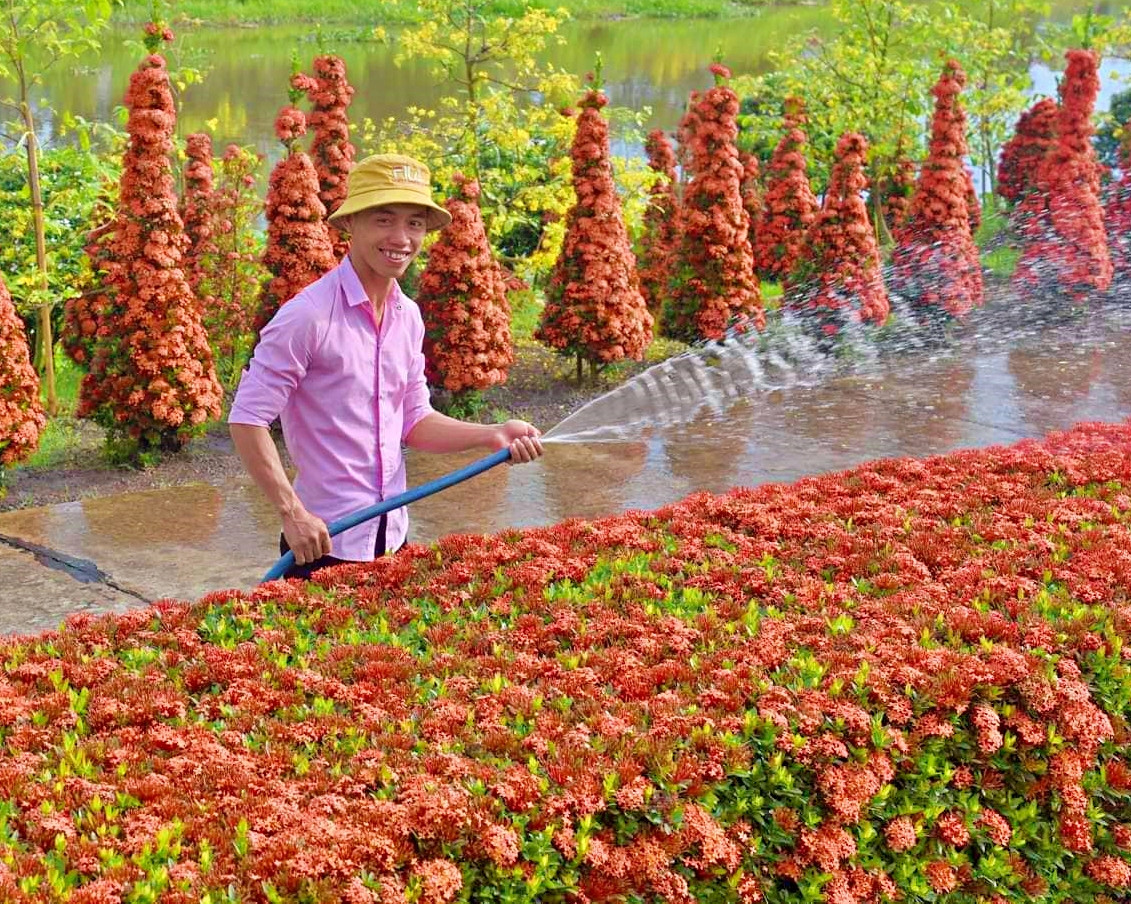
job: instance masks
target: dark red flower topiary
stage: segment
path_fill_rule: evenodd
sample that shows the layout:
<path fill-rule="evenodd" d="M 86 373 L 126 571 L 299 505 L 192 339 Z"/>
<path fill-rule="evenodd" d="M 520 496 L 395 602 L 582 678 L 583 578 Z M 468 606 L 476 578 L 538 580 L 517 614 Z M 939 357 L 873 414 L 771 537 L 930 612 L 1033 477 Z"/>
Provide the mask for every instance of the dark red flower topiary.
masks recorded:
<path fill-rule="evenodd" d="M 677 176 L 677 160 L 670 141 L 662 130 L 654 130 L 648 136 L 645 146 L 649 167 L 661 177 L 650 190 L 649 203 L 645 212 L 638 264 L 640 288 L 650 313 L 657 318 L 664 302 L 671 291 L 680 231 L 679 222 L 679 205 L 676 193 Z"/>
<path fill-rule="evenodd" d="M 185 191 L 181 201 L 181 212 L 188 244 L 182 267 L 200 307 L 201 314 L 212 306 L 212 300 L 200 297 L 201 282 L 204 276 L 202 262 L 206 255 L 214 252 L 213 182 L 214 178 L 211 137 L 204 133 L 192 133 L 186 140 L 186 164 L 184 170 Z"/>
<path fill-rule="evenodd" d="M 1080 303 L 1093 293 L 1106 291 L 1112 280 L 1112 260 L 1108 249 L 1100 196 L 1100 169 L 1091 139 L 1093 134 L 1092 116 L 1099 90 L 1098 55 L 1090 50 L 1067 50 L 1067 67 L 1060 87 L 1061 97 L 1057 121 L 1057 141 L 1037 169 L 1036 190 L 1026 195 L 1018 206 L 1015 217 L 1023 242 L 1023 251 L 1013 275 L 1014 284 L 1023 290 L 1058 291 Z"/>
<path fill-rule="evenodd" d="M 27 337 L 22 319 L 18 315 L 5 281 L 0 277 L 0 478 L 4 467 L 23 461 L 37 448 L 41 434 L 46 424 L 46 415 L 40 399 L 40 385 L 37 373 L 31 363 Z"/>
<path fill-rule="evenodd" d="M 786 101 L 786 132 L 775 148 L 766 170 L 762 217 L 754 245 L 756 270 L 765 278 L 787 283 L 800 255 L 805 234 L 815 220 L 819 207 L 807 174 L 805 120 L 799 101 Z"/>
<path fill-rule="evenodd" d="M 685 116 L 679 131 L 690 145 L 685 151 L 691 178 L 683 193 L 681 209 L 682 233 L 675 290 L 663 313 L 664 334 L 688 341 L 722 338 L 734 321 L 743 320 L 761 329 L 765 324 L 759 283 L 753 269 L 753 256 L 749 239 L 749 216 L 742 199 L 743 168 L 736 143 L 739 104 L 737 95 L 725 82 L 730 72 L 717 63 L 711 69 L 717 83 L 701 95 Z"/>
<path fill-rule="evenodd" d="M 927 159 L 921 168 L 906 221 L 895 233 L 896 243 L 892 258 L 892 285 L 916 308 L 944 311 L 954 317 L 961 317 L 983 302 L 983 284 L 978 250 L 973 240 L 968 205 L 969 172 L 965 164 L 965 140 L 966 118 L 959 99 L 967 78 L 957 62 L 950 60 L 932 91 L 936 99 Z"/>
<path fill-rule="evenodd" d="M 306 129 L 305 115 L 295 107 L 281 108 L 275 123 L 276 134 L 285 146 L 287 154 L 275 164 L 270 175 L 266 202 L 267 242 L 262 261 L 271 276 L 262 294 L 254 325 L 257 332 L 267 324 L 281 305 L 293 298 L 298 292 L 336 266 L 337 262 L 325 217 L 325 207 L 320 199 L 318 177 L 310 157 L 296 145 Z"/>
<path fill-rule="evenodd" d="M 316 56 L 313 62 L 313 76 L 302 84 L 313 107 L 307 122 L 313 134 L 310 153 L 319 181 L 319 197 L 329 215 L 334 212 L 346 196 L 348 174 L 352 168 L 356 150 L 350 139 L 348 108 L 356 91 L 348 82 L 345 63 L 341 58 L 333 55 Z M 336 258 L 343 259 L 350 243 L 333 225 L 328 224 Z"/>
<path fill-rule="evenodd" d="M 865 168 L 868 147 L 865 137 L 856 133 L 845 133 L 838 141 L 828 189 L 816 220 L 807 234 L 799 269 L 799 291 L 788 302 L 791 307 L 815 316 L 821 336 L 835 336 L 843 326 L 853 321 L 865 321 L 880 325 L 887 319 L 890 307 L 882 276 L 878 244 L 862 193 L 867 187 Z"/>
<path fill-rule="evenodd" d="M 1124 286 L 1131 281 L 1131 121 L 1124 126 L 1124 136 L 1121 146 L 1120 178 L 1109 186 L 1105 210 L 1105 220 L 1113 269 L 1113 281 Z"/>
<path fill-rule="evenodd" d="M 1056 102 L 1050 98 L 1044 98 L 1036 103 L 1019 117 L 1013 136 L 1002 146 L 997 173 L 997 194 L 1014 204 L 1035 188 L 1035 180 L 1038 169 L 1042 161 L 1056 143 L 1056 128 L 1058 109 Z"/>
<path fill-rule="evenodd" d="M 628 358 L 640 360 L 652 339 L 653 320 L 638 286 L 635 260 L 628 237 L 610 160 L 608 125 L 601 111 L 608 98 L 595 87 L 584 96 L 571 150 L 573 185 L 576 201 L 569 211 L 562 249 L 553 269 L 546 292 L 546 303 L 534 338 L 576 359 L 580 381 L 583 361 L 588 360 L 594 367 Z"/>
<path fill-rule="evenodd" d="M 416 293 L 426 329 L 424 344 L 427 380 L 432 384 L 454 393 L 483 390 L 504 383 L 514 358 L 509 320 L 510 309 L 505 290 L 506 275 L 492 255 L 478 203 L 479 184 L 457 173 L 452 177 L 458 193 L 444 205 L 453 217 L 429 250 L 427 263 L 420 277 Z"/>
<path fill-rule="evenodd" d="M 129 144 L 123 160 L 118 206 L 106 276 L 108 291 L 89 372 L 82 382 L 78 415 L 98 419 L 113 435 L 123 434 L 136 442 L 136 450 L 179 448 L 221 412 L 221 392 L 196 301 L 181 266 L 187 242 L 174 188 L 172 161 L 175 109 L 164 57 L 153 54 L 132 74 L 127 94 Z"/>

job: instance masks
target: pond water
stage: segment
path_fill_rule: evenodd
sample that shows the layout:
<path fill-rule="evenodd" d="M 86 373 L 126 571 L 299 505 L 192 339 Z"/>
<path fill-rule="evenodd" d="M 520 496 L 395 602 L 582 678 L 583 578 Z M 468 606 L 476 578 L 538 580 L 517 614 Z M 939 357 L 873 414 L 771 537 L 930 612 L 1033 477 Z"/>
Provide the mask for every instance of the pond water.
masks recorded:
<path fill-rule="evenodd" d="M 717 53 L 738 75 L 766 71 L 769 52 L 800 32 L 830 29 L 828 11 L 815 4 L 771 6 L 748 18 L 720 20 L 630 20 L 567 23 L 560 32 L 565 42 L 545 49 L 544 60 L 579 75 L 591 70 L 600 52 L 607 91 L 613 106 L 647 112 L 646 128 L 675 129 L 691 91 L 704 89 L 711 83 L 707 68 Z M 272 130 L 276 111 L 284 104 L 293 55 L 306 67 L 319 50 L 316 27 L 288 25 L 245 28 L 194 28 L 182 26 L 169 54 L 171 68 L 192 67 L 206 73 L 203 83 L 185 89 L 177 128 L 182 135 L 203 129 L 211 134 L 218 149 L 230 142 L 254 146 L 272 160 L 282 152 Z M 326 47 L 345 59 L 349 77 L 357 92 L 349 113 L 354 123 L 400 115 L 411 104 L 432 109 L 446 90 L 421 62 L 394 65 L 394 49 L 369 39 L 370 29 L 326 29 L 321 35 Z M 99 55 L 70 72 L 57 68 L 47 72 L 41 95 L 41 140 L 55 140 L 65 114 L 79 115 L 90 121 L 112 121 L 142 51 L 135 30 L 109 34 Z M 1131 76 L 1131 68 L 1123 61 L 1108 61 L 1103 65 L 1100 109 L 1106 109 L 1111 93 L 1122 89 L 1117 78 Z M 1055 94 L 1055 72 L 1038 63 L 1032 69 L 1036 93 Z M 1050 18 L 1065 22 L 1082 4 L 1062 1 L 1052 5 Z M 642 153 L 638 144 L 614 138 L 614 151 L 623 155 Z M 1131 7 L 1130 1 L 1100 4 L 1109 15 Z"/>

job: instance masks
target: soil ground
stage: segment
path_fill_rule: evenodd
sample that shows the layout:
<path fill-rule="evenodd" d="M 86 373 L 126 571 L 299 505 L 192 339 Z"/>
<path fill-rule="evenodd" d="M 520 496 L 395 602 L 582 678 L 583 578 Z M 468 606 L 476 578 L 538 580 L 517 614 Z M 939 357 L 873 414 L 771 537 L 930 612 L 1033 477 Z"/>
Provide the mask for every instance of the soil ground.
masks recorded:
<path fill-rule="evenodd" d="M 217 483 L 242 475 L 243 467 L 233 448 L 225 423 L 213 423 L 205 435 L 190 442 L 182 452 L 166 455 L 160 463 L 144 469 L 110 465 L 103 455 L 103 430 L 87 421 L 74 421 L 75 438 L 66 460 L 50 467 L 16 467 L 7 472 L 7 493 L 0 501 L 0 511 L 55 504 L 82 498 L 196 483 Z M 491 423 L 510 417 L 524 419 L 545 432 L 578 407 L 655 362 L 627 362 L 612 372 L 577 386 L 570 362 L 535 342 L 521 342 L 516 352 L 516 359 L 505 385 L 484 392 L 484 406 L 470 419 Z"/>

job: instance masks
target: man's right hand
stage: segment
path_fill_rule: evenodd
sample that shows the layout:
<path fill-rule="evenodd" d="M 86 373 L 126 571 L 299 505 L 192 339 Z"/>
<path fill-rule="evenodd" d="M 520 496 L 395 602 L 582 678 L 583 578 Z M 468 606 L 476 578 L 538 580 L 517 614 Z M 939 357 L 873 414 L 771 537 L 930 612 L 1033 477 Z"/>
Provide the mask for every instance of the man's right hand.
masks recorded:
<path fill-rule="evenodd" d="M 308 512 L 305 508 L 299 507 L 295 512 L 283 514 L 283 532 L 287 543 L 294 555 L 296 564 L 301 565 L 308 564 L 325 555 L 329 555 L 332 549 L 331 540 L 326 523 Z"/>

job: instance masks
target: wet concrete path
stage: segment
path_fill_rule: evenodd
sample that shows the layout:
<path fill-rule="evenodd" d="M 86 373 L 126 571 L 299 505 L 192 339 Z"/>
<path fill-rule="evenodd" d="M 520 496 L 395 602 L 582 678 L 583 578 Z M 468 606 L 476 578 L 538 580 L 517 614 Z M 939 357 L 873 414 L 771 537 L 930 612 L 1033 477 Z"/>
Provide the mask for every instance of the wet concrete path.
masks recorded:
<path fill-rule="evenodd" d="M 626 442 L 551 445 L 541 462 L 523 467 L 498 467 L 412 505 L 412 540 L 425 543 L 452 532 L 483 533 L 661 506 L 697 490 L 720 491 L 846 468 L 879 457 L 924 456 L 959 448 L 1011 443 L 1086 421 L 1122 421 L 1131 415 L 1131 309 L 1113 305 L 1068 323 L 1042 324 L 1015 315 L 1012 326 L 972 324 L 960 342 L 944 350 L 887 355 L 879 365 L 812 386 L 753 393 L 718 415 L 703 415 L 679 427 L 646 431 Z M 0 633 L 30 633 L 53 628 L 70 612 L 116 611 L 166 597 L 193 599 L 215 589 L 253 587 L 277 557 L 278 520 L 252 484 L 238 481 L 140 492 L 0 514 L 0 597 Z M 474 460 L 477 456 L 414 456 L 409 457 L 409 486 L 419 485 Z"/>

